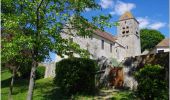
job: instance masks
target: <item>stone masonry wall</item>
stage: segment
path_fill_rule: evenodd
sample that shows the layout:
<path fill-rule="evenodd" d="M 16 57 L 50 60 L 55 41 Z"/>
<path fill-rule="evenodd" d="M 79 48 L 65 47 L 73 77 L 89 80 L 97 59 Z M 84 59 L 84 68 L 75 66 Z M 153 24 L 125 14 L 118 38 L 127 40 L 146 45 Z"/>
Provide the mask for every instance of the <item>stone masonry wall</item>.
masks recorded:
<path fill-rule="evenodd" d="M 143 55 L 139 56 L 126 58 L 126 59 L 123 63 L 124 67 L 123 71 L 124 69 L 124 86 L 128 87 L 132 90 L 137 88 L 137 82 L 134 77 L 133 74 L 133 73 L 137 71 L 141 68 L 145 66 L 143 65 L 149 64 L 153 65 L 158 64 L 163 67 L 165 68 L 165 79 L 168 80 L 169 78 L 169 52 L 165 52 L 167 53 L 160 53 L 147 55 Z"/>

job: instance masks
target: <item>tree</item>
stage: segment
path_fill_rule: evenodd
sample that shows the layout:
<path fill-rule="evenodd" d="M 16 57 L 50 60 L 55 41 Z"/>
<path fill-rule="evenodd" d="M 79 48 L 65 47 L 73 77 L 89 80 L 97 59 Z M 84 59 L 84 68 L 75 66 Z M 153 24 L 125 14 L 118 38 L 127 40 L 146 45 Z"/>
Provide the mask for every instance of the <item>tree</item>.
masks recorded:
<path fill-rule="evenodd" d="M 33 90 L 34 86 L 35 72 L 39 62 L 41 62 L 48 58 L 49 58 L 49 52 L 54 52 L 61 56 L 68 53 L 68 51 L 73 51 L 79 54 L 84 57 L 88 54 L 86 50 L 80 49 L 79 45 L 75 43 L 70 42 L 66 39 L 63 39 L 60 34 L 64 29 L 75 30 L 77 35 L 85 37 L 91 35 L 96 28 L 94 25 L 99 26 L 102 30 L 106 26 L 110 26 L 114 23 L 108 24 L 110 16 L 104 16 L 102 15 L 98 17 L 93 17 L 94 22 L 88 23 L 80 13 L 85 12 L 85 8 L 89 8 L 94 9 L 100 8 L 98 4 L 93 0 L 14 0 L 16 1 L 10 0 L 3 0 L 2 3 L 3 7 L 2 16 L 2 29 L 10 31 L 6 34 L 13 34 L 13 41 L 7 43 L 3 47 L 14 45 L 14 50 L 10 49 L 9 51 L 11 55 L 4 55 L 4 57 L 10 58 L 8 59 L 4 59 L 4 63 L 10 60 L 9 59 L 14 59 L 15 56 L 20 54 L 21 50 L 28 50 L 29 54 L 31 57 L 32 65 L 30 77 L 29 88 L 27 98 L 27 100 L 32 100 Z M 19 42 L 12 42 L 14 41 L 20 41 L 20 44 L 16 44 Z M 71 26 L 72 27 L 68 26 L 68 21 Z M 4 51 L 8 50 L 4 47 Z M 69 17 L 74 16 L 73 19 Z"/>
<path fill-rule="evenodd" d="M 141 98 L 139 99 L 146 100 L 168 100 L 168 83 L 165 79 L 165 71 L 162 66 L 156 65 L 152 65 L 148 64 L 150 65 L 146 65 L 137 72 L 136 72 L 135 76 L 138 82 L 137 93 L 137 95 Z"/>
<path fill-rule="evenodd" d="M 165 38 L 164 35 L 160 34 L 162 33 L 156 30 L 150 29 L 142 29 L 140 30 L 141 44 L 141 48 L 142 52 L 147 49 L 149 50 L 155 47 L 161 40 Z"/>

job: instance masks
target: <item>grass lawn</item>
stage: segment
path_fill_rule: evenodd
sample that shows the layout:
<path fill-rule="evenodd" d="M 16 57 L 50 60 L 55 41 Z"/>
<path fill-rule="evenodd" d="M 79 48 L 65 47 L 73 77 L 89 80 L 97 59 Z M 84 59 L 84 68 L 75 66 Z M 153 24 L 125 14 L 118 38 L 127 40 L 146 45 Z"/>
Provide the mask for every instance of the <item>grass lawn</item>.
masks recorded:
<path fill-rule="evenodd" d="M 112 100 L 139 100 L 134 94 L 132 91 L 126 90 L 123 90 L 116 92 L 111 99 Z"/>
<path fill-rule="evenodd" d="M 42 79 L 36 80 L 33 96 L 33 100 L 67 100 L 71 98 L 73 99 L 71 100 L 98 100 L 98 95 L 92 96 L 82 95 L 78 95 L 78 94 L 71 97 L 67 97 L 61 94 L 60 89 L 53 84 L 53 79 L 51 78 L 45 78 L 47 79 Z M 14 81 L 13 95 L 13 99 L 16 100 L 25 100 L 27 95 L 28 90 L 29 80 L 23 79 L 18 79 Z M 11 75 L 9 71 L 7 70 L 3 70 L 5 71 L 1 72 L 1 96 L 2 100 L 8 100 L 9 86 L 11 79 Z M 132 92 L 126 91 L 118 91 L 120 92 L 115 92 L 112 96 L 111 100 L 134 100 L 134 98 L 132 94 Z"/>
<path fill-rule="evenodd" d="M 56 99 L 60 100 L 64 98 L 61 93 L 57 92 L 59 93 L 54 92 L 57 88 L 59 92 L 59 88 L 55 87 L 53 83 L 53 79 L 51 78 L 45 78 L 47 79 L 42 79 L 36 80 L 34 91 L 33 100 L 58 100 Z M 27 95 L 28 90 L 29 80 L 23 79 L 18 79 L 14 81 L 13 95 L 13 99 L 16 100 L 25 100 Z M 1 96 L 2 100 L 8 100 L 9 86 L 11 79 L 11 75 L 9 71 L 8 70 L 4 70 L 6 71 L 1 72 Z"/>

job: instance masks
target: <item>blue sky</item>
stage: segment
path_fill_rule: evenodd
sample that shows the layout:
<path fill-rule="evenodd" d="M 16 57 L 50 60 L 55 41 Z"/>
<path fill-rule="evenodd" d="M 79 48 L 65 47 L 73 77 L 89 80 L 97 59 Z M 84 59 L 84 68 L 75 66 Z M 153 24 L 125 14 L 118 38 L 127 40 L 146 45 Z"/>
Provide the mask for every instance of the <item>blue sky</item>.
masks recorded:
<path fill-rule="evenodd" d="M 86 13 L 82 14 L 85 18 L 89 19 L 89 21 L 91 20 L 91 16 L 95 16 L 101 14 L 112 14 L 112 18 L 111 21 L 117 21 L 122 14 L 126 11 L 130 11 L 134 16 L 140 23 L 140 28 L 144 28 L 155 29 L 161 31 L 161 33 L 167 37 L 169 36 L 168 33 L 169 18 L 168 9 L 168 4 L 169 4 L 168 0 L 96 0 L 101 6 L 104 9 L 101 11 L 96 11 L 89 9 L 88 8 Z M 113 28 L 107 28 L 104 30 L 114 35 L 116 35 L 116 27 L 111 27 Z"/>
<path fill-rule="evenodd" d="M 90 9 L 87 8 L 85 13 L 81 14 L 90 21 L 91 20 L 91 16 L 94 16 L 102 14 L 106 15 L 107 14 L 111 14 L 112 16 L 111 22 L 113 22 L 117 21 L 122 14 L 127 11 L 130 11 L 133 15 L 139 22 L 140 24 L 140 28 L 146 28 L 159 30 L 165 37 L 169 37 L 169 16 L 169 9 L 168 4 L 169 4 L 168 0 L 96 0 L 98 4 L 100 4 L 102 8 L 102 10 L 98 11 Z M 113 28 L 105 28 L 105 31 L 110 33 L 114 35 L 116 35 L 116 27 L 111 27 Z M 55 59 L 55 55 L 54 54 L 50 54 L 50 55 L 53 61 Z"/>

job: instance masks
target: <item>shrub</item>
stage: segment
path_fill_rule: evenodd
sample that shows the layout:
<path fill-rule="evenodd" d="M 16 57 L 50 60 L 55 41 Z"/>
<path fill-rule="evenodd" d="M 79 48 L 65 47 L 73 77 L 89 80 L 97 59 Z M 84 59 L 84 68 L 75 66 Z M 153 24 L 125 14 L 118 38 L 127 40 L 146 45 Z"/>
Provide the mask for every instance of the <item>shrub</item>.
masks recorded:
<path fill-rule="evenodd" d="M 44 78 L 45 72 L 45 67 L 43 66 L 38 66 L 36 70 L 36 79 Z"/>
<path fill-rule="evenodd" d="M 61 87 L 61 90 L 67 95 L 78 93 L 85 93 L 89 94 L 94 92 L 95 86 L 95 73 L 96 65 L 97 65 L 95 61 L 90 59 L 84 58 L 67 58 L 69 59 L 64 59 L 57 63 L 56 66 L 56 77 L 54 78 L 54 82 L 57 86 Z"/>
<path fill-rule="evenodd" d="M 31 62 L 23 64 L 21 64 L 21 66 L 18 71 L 18 76 L 25 79 L 26 77 L 26 79 L 29 78 L 30 78 L 31 66 Z M 45 71 L 45 67 L 43 66 L 38 66 L 35 73 L 36 75 L 36 79 L 39 79 L 44 77 Z"/>
<path fill-rule="evenodd" d="M 137 95 L 143 100 L 168 100 L 168 85 L 166 81 L 165 80 L 165 76 L 164 69 L 162 68 L 158 65 L 146 65 L 145 67 L 139 70 L 140 71 L 135 74 L 137 75 L 135 75 L 138 82 Z"/>
<path fill-rule="evenodd" d="M 30 76 L 31 68 L 32 62 L 30 61 L 31 62 L 22 63 L 21 62 L 20 67 L 18 71 L 18 76 L 22 78 L 29 78 Z"/>

